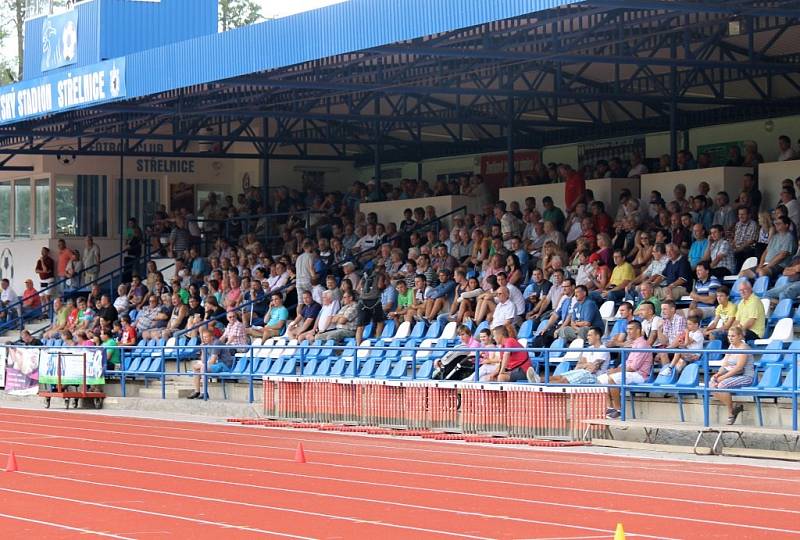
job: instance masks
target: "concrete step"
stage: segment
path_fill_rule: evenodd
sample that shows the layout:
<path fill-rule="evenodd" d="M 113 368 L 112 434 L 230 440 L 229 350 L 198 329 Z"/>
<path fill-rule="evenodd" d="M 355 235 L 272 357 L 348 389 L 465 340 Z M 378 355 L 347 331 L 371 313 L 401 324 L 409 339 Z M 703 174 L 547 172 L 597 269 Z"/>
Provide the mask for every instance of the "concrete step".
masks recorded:
<path fill-rule="evenodd" d="M 194 387 L 189 385 L 183 385 L 167 384 L 165 390 L 165 395 L 166 399 L 182 399 L 194 393 Z M 141 386 L 138 390 L 138 398 L 157 399 L 161 399 L 162 395 L 161 384 L 152 384 L 146 388 Z"/>

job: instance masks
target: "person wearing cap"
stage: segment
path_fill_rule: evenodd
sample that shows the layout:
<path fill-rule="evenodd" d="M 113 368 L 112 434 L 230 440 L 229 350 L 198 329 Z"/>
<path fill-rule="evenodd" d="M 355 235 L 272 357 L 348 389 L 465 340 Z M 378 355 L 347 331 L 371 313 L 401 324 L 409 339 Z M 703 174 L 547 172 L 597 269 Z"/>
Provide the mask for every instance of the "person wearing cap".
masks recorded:
<path fill-rule="evenodd" d="M 627 286 L 632 282 L 635 277 L 635 271 L 632 265 L 625 260 L 624 253 L 620 250 L 613 251 L 613 260 L 615 265 L 605 287 L 591 292 L 589 297 L 599 305 L 606 300 L 617 302 L 621 301 L 624 297 Z"/>

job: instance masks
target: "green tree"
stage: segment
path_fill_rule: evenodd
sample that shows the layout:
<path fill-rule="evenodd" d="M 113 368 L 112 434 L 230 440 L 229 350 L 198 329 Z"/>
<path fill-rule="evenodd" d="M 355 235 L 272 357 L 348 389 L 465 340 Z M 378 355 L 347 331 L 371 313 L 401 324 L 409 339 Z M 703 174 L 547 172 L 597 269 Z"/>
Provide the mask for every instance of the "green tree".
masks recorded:
<path fill-rule="evenodd" d="M 221 32 L 255 23 L 262 19 L 261 6 L 253 0 L 219 0 L 219 28 Z"/>
<path fill-rule="evenodd" d="M 29 0 L 0 0 L 0 47 L 7 38 L 13 34 L 16 38 L 16 59 L 7 58 L 3 59 L 0 75 L 0 85 L 13 81 L 8 80 L 8 62 L 16 62 L 16 75 L 11 80 L 20 80 L 23 74 L 24 64 L 24 28 Z M 39 7 L 33 9 L 58 9 L 66 6 L 68 0 L 38 0 Z"/>

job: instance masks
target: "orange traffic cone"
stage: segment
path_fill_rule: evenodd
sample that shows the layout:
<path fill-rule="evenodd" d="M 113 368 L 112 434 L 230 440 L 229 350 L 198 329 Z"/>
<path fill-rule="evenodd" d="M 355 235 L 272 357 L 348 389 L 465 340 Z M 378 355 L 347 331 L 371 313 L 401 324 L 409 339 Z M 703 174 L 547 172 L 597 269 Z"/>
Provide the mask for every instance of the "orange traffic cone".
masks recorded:
<path fill-rule="evenodd" d="M 618 523 L 616 529 L 614 537 L 614 540 L 625 540 L 626 536 L 623 527 L 622 523 Z"/>
<path fill-rule="evenodd" d="M 17 472 L 18 468 L 15 455 L 12 449 L 9 454 L 6 467 L 4 472 Z"/>
<path fill-rule="evenodd" d="M 306 463 L 306 459 L 304 451 L 303 444 L 302 443 L 298 443 L 298 444 L 295 455 L 295 462 L 300 463 Z"/>

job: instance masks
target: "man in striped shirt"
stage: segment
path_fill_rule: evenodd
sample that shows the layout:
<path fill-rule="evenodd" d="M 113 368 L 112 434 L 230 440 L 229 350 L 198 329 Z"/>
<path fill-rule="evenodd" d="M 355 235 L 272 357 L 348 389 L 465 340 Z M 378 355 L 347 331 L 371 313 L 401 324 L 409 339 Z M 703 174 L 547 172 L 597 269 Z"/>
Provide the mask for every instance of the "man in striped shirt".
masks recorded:
<path fill-rule="evenodd" d="M 716 291 L 721 285 L 718 278 L 710 274 L 710 269 L 708 261 L 701 261 L 697 266 L 695 270 L 697 278 L 694 283 L 693 289 L 689 296 L 691 297 L 692 301 L 689 307 L 689 313 L 692 314 L 695 310 L 699 310 L 701 318 L 713 317 L 714 313 L 716 301 Z"/>

